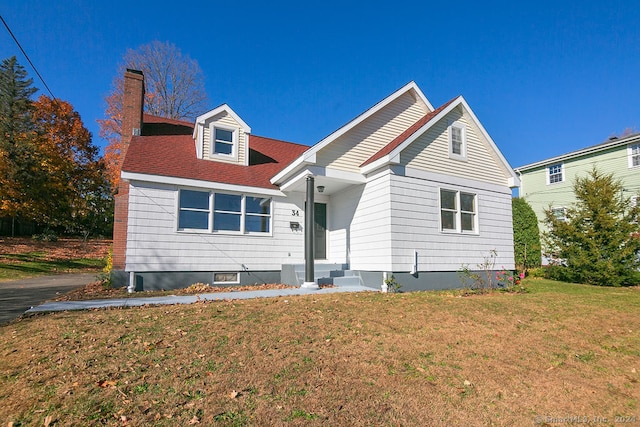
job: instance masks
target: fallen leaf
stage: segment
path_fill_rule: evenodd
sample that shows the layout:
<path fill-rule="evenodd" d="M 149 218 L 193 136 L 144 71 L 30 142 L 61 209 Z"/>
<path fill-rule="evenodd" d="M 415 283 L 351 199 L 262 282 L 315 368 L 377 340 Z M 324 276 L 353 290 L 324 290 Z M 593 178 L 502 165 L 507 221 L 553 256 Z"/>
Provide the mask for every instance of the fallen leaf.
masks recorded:
<path fill-rule="evenodd" d="M 111 387 L 115 387 L 117 383 L 115 382 L 117 381 L 107 380 L 100 380 L 102 381 L 98 381 L 97 385 L 100 387 L 104 388 Z"/>
<path fill-rule="evenodd" d="M 196 416 L 195 416 L 187 423 L 190 425 L 198 424 L 200 421 L 198 417 Z"/>
<path fill-rule="evenodd" d="M 45 417 L 44 423 L 44 427 L 49 427 L 53 419 L 51 415 L 49 415 Z"/>
<path fill-rule="evenodd" d="M 240 396 L 240 393 L 234 390 L 235 391 L 230 392 L 228 396 L 232 399 L 236 398 Z"/>

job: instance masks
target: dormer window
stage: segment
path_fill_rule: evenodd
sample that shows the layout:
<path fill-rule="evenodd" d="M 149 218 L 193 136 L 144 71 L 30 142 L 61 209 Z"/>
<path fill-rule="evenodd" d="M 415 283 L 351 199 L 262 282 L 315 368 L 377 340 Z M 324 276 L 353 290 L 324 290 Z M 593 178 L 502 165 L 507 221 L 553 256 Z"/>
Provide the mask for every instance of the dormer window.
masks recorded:
<path fill-rule="evenodd" d="M 238 151 L 237 144 L 238 146 L 238 131 L 237 129 L 215 126 L 212 123 L 211 128 L 211 134 L 212 138 L 211 151 L 212 156 L 218 156 L 228 158 L 236 158 Z"/>
<path fill-rule="evenodd" d="M 228 130 L 219 128 L 215 128 L 215 140 L 214 153 L 216 154 L 233 155 L 233 132 Z"/>
<path fill-rule="evenodd" d="M 238 130 L 230 127 L 223 127 L 213 123 L 210 125 L 211 137 L 211 157 L 219 157 L 227 159 L 234 159 L 238 157 Z"/>

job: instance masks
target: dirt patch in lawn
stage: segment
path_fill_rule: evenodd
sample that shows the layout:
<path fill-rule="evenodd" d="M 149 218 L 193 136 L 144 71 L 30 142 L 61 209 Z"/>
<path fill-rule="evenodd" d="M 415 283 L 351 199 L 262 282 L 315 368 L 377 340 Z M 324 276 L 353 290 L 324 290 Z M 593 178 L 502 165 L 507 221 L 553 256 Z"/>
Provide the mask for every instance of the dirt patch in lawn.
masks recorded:
<path fill-rule="evenodd" d="M 420 292 L 403 294 L 355 293 L 234 301 L 203 302 L 185 306 L 144 307 L 57 313 L 26 318 L 0 328 L 0 423 L 18 425 L 99 425 L 122 426 L 227 425 L 313 425 L 386 426 L 517 425 L 585 423 L 638 425 L 640 408 L 640 294 L 631 288 L 603 289 L 536 280 L 531 293 L 512 295 L 498 293 L 476 298 L 459 298 L 450 292 Z"/>

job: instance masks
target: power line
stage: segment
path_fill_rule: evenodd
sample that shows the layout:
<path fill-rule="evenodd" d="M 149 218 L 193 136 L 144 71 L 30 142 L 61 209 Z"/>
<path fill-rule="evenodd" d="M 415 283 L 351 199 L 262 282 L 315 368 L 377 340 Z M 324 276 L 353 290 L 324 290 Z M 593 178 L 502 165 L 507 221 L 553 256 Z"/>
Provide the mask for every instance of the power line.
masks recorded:
<path fill-rule="evenodd" d="M 11 36 L 31 66 L 34 71 L 41 81 L 51 96 L 51 98 L 55 101 L 56 99 L 49 87 L 35 66 L 30 59 L 25 51 L 20 44 L 8 25 L 2 16 L 0 14 L 0 19 Z"/>

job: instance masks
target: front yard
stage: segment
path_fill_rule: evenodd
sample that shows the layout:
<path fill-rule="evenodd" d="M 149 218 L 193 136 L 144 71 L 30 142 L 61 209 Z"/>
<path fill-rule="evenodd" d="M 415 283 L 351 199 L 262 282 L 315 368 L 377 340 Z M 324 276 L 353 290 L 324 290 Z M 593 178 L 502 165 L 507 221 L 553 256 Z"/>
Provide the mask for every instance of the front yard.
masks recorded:
<path fill-rule="evenodd" d="M 402 294 L 365 293 L 201 303 L 188 306 L 168 306 L 58 313 L 23 319 L 0 328 L 0 423 L 7 425 L 267 425 L 527 425 L 588 417 L 614 425 L 618 419 L 640 423 L 640 290 L 633 288 L 601 288 L 539 280 L 527 282 L 530 294 L 495 294 L 462 298 L 451 292 L 421 292 Z"/>

